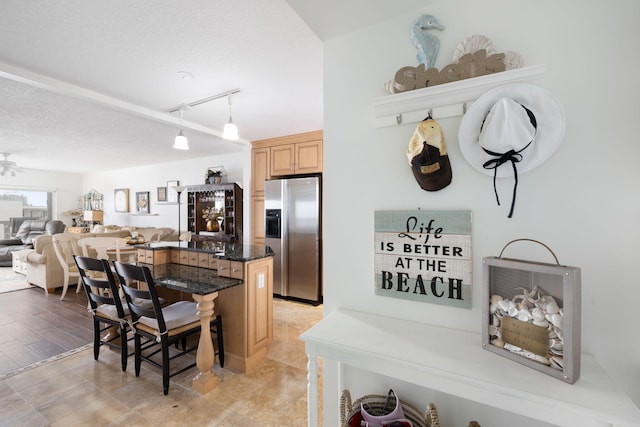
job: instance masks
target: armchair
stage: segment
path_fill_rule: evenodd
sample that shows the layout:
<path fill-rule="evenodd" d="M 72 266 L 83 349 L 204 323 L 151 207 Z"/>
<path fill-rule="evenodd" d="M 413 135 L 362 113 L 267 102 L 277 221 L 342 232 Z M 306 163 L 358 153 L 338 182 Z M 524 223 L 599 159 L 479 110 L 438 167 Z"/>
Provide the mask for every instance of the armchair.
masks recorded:
<path fill-rule="evenodd" d="M 54 220 L 50 221 L 44 220 L 25 220 L 20 226 L 14 237 L 11 239 L 0 240 L 0 266 L 11 266 L 12 262 L 12 256 L 13 252 L 29 249 L 33 248 L 33 241 L 35 237 L 42 235 L 52 235 L 64 232 L 66 226 L 62 221 Z"/>

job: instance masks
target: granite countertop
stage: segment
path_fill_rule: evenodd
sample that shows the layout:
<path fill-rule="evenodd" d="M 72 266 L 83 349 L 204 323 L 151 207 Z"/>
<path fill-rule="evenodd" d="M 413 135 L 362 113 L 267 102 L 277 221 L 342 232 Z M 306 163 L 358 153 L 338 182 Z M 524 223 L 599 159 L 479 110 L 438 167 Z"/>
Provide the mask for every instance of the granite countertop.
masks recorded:
<path fill-rule="evenodd" d="M 234 243 L 211 241 L 183 242 L 153 242 L 135 246 L 136 248 L 152 250 L 169 249 L 177 249 L 212 254 L 218 258 L 227 260 L 244 262 L 269 257 L 274 255 L 273 251 L 269 246 L 249 245 L 244 245 L 240 243 Z"/>
<path fill-rule="evenodd" d="M 168 288 L 193 294 L 204 295 L 220 291 L 235 286 L 243 284 L 244 280 L 218 276 L 215 270 L 208 269 L 185 265 L 169 263 L 160 265 L 144 264 L 138 264 L 148 267 L 151 272 L 157 286 L 163 286 Z"/>

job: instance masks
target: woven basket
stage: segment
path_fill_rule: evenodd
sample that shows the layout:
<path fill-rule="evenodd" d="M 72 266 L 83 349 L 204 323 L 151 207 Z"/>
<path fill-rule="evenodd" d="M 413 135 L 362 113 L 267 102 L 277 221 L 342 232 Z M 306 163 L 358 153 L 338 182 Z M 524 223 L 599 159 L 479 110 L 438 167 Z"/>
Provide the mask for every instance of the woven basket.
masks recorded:
<path fill-rule="evenodd" d="M 364 395 L 353 402 L 349 390 L 345 389 L 342 392 L 340 403 L 340 419 L 341 427 L 349 427 L 349 421 L 354 414 L 360 411 L 361 403 L 365 403 L 372 408 L 383 408 L 387 400 L 388 395 Z M 440 427 L 437 411 L 434 404 L 429 403 L 427 410 L 423 413 L 418 410 L 414 405 L 400 399 L 400 402 L 406 418 L 410 420 L 414 427 Z"/>

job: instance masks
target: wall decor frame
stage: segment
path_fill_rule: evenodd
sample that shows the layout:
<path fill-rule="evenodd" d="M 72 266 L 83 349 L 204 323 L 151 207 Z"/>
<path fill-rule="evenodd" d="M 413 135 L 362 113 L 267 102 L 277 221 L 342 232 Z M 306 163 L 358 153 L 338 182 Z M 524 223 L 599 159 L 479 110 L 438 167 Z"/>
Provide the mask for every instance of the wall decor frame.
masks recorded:
<path fill-rule="evenodd" d="M 483 257 L 482 324 L 482 344 L 484 349 L 571 384 L 575 383 L 580 377 L 581 335 L 581 270 L 577 267 L 561 265 L 553 252 L 543 243 L 528 239 L 518 239 L 508 243 L 498 257 Z M 521 241 L 537 242 L 549 250 L 555 259 L 555 264 L 508 258 L 501 256 L 508 245 Z"/>
<path fill-rule="evenodd" d="M 472 273 L 471 210 L 417 210 L 415 211 L 375 211 L 374 275 L 376 295 L 460 308 L 471 309 Z"/>
<path fill-rule="evenodd" d="M 167 187 L 158 187 L 157 190 L 157 201 L 160 202 L 166 202 L 167 200 Z"/>
<path fill-rule="evenodd" d="M 178 201 L 178 197 L 177 193 L 174 188 L 175 187 L 179 186 L 179 180 L 173 180 L 171 181 L 167 181 L 166 202 L 171 203 L 177 203 Z"/>
<path fill-rule="evenodd" d="M 148 191 L 146 192 L 136 192 L 136 213 L 141 214 L 147 214 L 150 212 L 149 205 L 149 193 Z"/>
<path fill-rule="evenodd" d="M 129 189 L 127 188 L 114 189 L 114 208 L 115 212 L 129 213 Z"/>

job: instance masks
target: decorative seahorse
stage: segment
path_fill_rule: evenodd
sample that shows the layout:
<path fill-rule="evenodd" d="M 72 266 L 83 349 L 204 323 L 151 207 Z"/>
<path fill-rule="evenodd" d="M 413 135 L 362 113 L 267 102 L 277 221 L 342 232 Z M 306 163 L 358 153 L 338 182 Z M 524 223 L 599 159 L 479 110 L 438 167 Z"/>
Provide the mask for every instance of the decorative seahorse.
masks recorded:
<path fill-rule="evenodd" d="M 414 24 L 411 31 L 411 40 L 418 50 L 417 57 L 419 63 L 424 64 L 427 69 L 434 66 L 436 57 L 439 49 L 439 41 L 438 37 L 426 32 L 430 29 L 444 30 L 444 26 L 441 25 L 436 18 L 430 15 L 422 15 Z"/>

